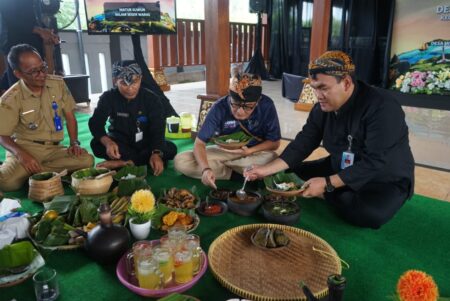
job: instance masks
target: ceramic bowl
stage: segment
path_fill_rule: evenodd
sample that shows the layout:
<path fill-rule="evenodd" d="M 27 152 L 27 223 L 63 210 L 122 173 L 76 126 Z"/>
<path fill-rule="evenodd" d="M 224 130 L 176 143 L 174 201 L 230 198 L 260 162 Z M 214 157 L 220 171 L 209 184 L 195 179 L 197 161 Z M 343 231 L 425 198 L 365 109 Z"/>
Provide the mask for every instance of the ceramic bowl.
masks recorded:
<path fill-rule="evenodd" d="M 250 216 L 254 214 L 260 205 L 262 201 L 262 197 L 259 193 L 250 191 L 246 191 L 247 195 L 246 199 L 241 200 L 236 196 L 236 192 L 230 193 L 228 197 L 228 206 L 231 211 L 239 215 L 244 216 Z"/>
<path fill-rule="evenodd" d="M 292 225 L 298 223 L 300 216 L 300 206 L 296 202 L 292 201 L 274 201 L 272 202 L 265 202 L 262 207 L 264 217 L 269 221 L 275 223 L 281 224 Z"/>

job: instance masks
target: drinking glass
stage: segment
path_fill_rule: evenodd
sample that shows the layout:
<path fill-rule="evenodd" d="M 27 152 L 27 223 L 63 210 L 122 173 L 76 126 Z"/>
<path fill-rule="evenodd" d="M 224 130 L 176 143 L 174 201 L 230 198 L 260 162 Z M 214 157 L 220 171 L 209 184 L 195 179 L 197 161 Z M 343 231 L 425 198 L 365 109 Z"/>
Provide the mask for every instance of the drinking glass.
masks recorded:
<path fill-rule="evenodd" d="M 147 289 L 158 289 L 162 288 L 163 284 L 163 275 L 160 270 L 158 262 L 154 260 L 151 256 L 147 257 L 148 256 L 140 256 L 137 261 L 137 268 L 136 273 L 139 285 L 139 287 Z"/>
<path fill-rule="evenodd" d="M 194 234 L 188 234 L 185 240 L 184 244 L 185 248 L 191 251 L 192 253 L 193 270 L 193 274 L 195 275 L 199 272 L 200 268 L 200 262 L 201 258 L 202 250 L 200 246 L 200 238 L 198 235 Z"/>
<path fill-rule="evenodd" d="M 131 252 L 128 253 L 126 262 L 127 266 L 127 272 L 132 276 L 136 275 L 137 271 L 137 267 L 138 259 L 141 257 L 151 257 L 153 245 L 151 241 L 143 240 L 139 241 L 138 241 L 133 244 Z"/>
<path fill-rule="evenodd" d="M 33 276 L 33 280 L 35 293 L 37 301 L 52 301 L 57 299 L 59 295 L 59 286 L 57 280 L 57 275 L 56 270 L 47 267 L 43 267 L 43 268 L 36 272 Z"/>
<path fill-rule="evenodd" d="M 171 250 L 169 248 L 161 246 L 159 246 L 153 249 L 153 259 L 157 261 L 159 265 L 160 270 L 163 275 L 164 283 L 168 283 L 172 280 L 172 276 L 174 269 L 174 262 Z"/>
<path fill-rule="evenodd" d="M 168 229 L 168 238 L 175 251 L 176 251 L 182 248 L 182 245 L 187 235 L 186 228 L 184 225 L 178 224 L 174 225 Z"/>
<path fill-rule="evenodd" d="M 180 250 L 175 253 L 174 257 L 175 263 L 174 261 L 174 266 L 175 282 L 178 283 L 185 283 L 191 281 L 193 277 L 193 271 L 192 252 L 189 250 Z"/>

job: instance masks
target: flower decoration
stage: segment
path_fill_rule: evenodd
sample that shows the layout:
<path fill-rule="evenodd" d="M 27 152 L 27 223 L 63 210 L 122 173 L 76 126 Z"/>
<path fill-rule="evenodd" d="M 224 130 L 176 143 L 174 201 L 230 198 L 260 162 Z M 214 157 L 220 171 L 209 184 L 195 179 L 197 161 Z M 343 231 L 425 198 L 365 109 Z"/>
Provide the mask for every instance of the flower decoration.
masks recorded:
<path fill-rule="evenodd" d="M 433 94 L 450 95 L 450 68 L 444 68 L 434 71 L 418 71 L 408 72 L 404 75 L 400 75 L 396 80 L 392 88 L 399 91 L 404 93 L 421 94 Z"/>
<path fill-rule="evenodd" d="M 431 276 L 421 271 L 415 270 L 407 270 L 399 279 L 397 285 L 397 291 L 396 300 L 405 301 L 426 301 L 449 300 L 446 298 L 439 298 L 439 292 L 438 288 L 436 284 Z"/>
<path fill-rule="evenodd" d="M 153 194 L 150 190 L 142 189 L 143 190 L 138 190 L 133 193 L 131 197 L 130 206 L 128 210 L 128 214 L 130 218 L 133 218 L 133 223 L 140 224 L 145 223 L 149 221 L 153 215 L 155 210 L 155 198 Z"/>

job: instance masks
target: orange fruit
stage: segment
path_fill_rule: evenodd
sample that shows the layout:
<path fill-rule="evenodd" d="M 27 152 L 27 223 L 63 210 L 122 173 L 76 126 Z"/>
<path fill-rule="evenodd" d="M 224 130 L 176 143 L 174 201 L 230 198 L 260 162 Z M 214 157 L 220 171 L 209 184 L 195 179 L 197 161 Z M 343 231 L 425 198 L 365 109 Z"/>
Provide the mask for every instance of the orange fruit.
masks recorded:
<path fill-rule="evenodd" d="M 59 213 L 54 210 L 46 210 L 42 218 L 46 220 L 53 220 L 57 218 Z"/>

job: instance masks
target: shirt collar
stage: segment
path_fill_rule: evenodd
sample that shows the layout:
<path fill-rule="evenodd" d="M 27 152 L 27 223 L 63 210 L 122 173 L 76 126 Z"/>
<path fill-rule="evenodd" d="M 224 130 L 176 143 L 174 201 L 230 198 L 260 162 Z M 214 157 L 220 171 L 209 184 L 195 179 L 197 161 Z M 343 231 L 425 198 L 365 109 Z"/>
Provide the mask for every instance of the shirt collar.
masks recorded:
<path fill-rule="evenodd" d="M 36 94 L 30 90 L 22 79 L 20 79 L 19 82 L 21 88 L 24 95 L 24 98 L 34 97 L 35 98 L 39 98 L 42 96 L 37 94 Z M 46 80 L 45 87 L 49 88 L 48 82 Z M 41 93 L 43 93 L 42 91 Z"/>
<path fill-rule="evenodd" d="M 356 80 L 354 86 L 354 91 L 353 91 L 351 96 L 350 97 L 335 113 L 338 115 L 339 115 L 348 111 L 352 108 L 354 103 L 355 103 L 356 97 L 357 93 L 358 95 L 359 88 L 359 84 Z"/>

